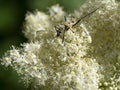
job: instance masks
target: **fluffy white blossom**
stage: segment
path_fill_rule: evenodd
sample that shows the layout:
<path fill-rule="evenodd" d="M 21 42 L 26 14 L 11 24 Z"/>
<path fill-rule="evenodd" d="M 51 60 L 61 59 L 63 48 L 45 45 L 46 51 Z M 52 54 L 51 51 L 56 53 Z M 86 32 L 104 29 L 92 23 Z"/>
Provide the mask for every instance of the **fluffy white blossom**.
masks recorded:
<path fill-rule="evenodd" d="M 74 27 L 71 27 L 65 34 L 65 38 L 63 43 L 61 37 L 56 37 L 56 33 L 55 26 L 64 22 L 64 15 L 67 15 L 59 5 L 52 6 L 49 11 L 49 15 L 39 11 L 37 11 L 33 14 L 34 13 L 27 13 L 25 20 L 25 28 L 23 32 L 30 42 L 22 44 L 22 48 L 17 48 L 13 47 L 11 51 L 10 49 L 1 60 L 1 64 L 7 67 L 10 66 L 18 73 L 23 81 L 24 81 L 25 85 L 30 85 L 34 88 L 41 90 L 120 90 L 120 14 L 120 4 L 115 0 L 88 0 L 80 9 L 71 14 L 76 18 L 76 20 L 85 15 L 98 8 L 95 12 L 85 18 L 78 24 Z"/>

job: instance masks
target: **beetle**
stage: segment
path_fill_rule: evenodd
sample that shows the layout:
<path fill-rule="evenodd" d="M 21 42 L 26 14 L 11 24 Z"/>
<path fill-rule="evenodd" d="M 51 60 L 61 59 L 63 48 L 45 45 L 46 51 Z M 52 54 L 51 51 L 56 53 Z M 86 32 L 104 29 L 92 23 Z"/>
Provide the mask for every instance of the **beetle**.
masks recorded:
<path fill-rule="evenodd" d="M 62 44 L 64 42 L 65 32 L 68 31 L 68 30 L 76 25 L 83 19 L 95 12 L 98 8 L 85 15 L 79 19 L 75 21 L 75 22 L 71 20 L 72 21 L 67 21 L 66 17 L 64 17 L 64 20 L 65 22 L 56 26 L 55 27 L 55 28 L 57 35 L 55 36 L 60 37 L 61 37 L 62 41 Z M 61 34 L 62 34 L 62 35 L 61 36 Z"/>

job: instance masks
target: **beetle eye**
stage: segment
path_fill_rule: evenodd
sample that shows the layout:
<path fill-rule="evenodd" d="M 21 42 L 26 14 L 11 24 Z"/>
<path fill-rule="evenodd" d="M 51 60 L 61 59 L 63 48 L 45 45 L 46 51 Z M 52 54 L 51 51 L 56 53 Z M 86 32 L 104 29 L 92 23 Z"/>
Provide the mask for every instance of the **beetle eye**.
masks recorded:
<path fill-rule="evenodd" d="M 76 23 L 73 21 L 71 21 L 71 23 Z"/>

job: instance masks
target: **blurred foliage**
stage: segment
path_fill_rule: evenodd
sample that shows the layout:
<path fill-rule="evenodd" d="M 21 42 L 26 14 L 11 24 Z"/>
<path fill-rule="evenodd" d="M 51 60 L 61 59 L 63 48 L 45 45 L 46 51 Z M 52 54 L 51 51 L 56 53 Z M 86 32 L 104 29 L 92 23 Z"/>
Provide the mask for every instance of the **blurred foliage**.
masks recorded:
<path fill-rule="evenodd" d="M 84 3 L 85 0 L 52 0 L 0 0 L 0 58 L 2 57 L 7 50 L 9 50 L 12 45 L 19 47 L 21 42 L 22 43 L 23 43 L 27 41 L 27 40 L 22 33 L 22 28 L 26 12 L 28 11 L 32 12 L 36 9 L 47 12 L 48 9 L 51 5 L 58 4 L 61 6 L 63 6 L 65 11 L 69 13 L 70 11 L 71 13 L 74 9 L 78 9 L 82 3 Z M 0 90 L 26 90 L 22 83 L 18 82 L 19 80 L 17 75 L 16 72 L 12 71 L 11 67 L 6 69 L 4 66 L 0 65 Z"/>

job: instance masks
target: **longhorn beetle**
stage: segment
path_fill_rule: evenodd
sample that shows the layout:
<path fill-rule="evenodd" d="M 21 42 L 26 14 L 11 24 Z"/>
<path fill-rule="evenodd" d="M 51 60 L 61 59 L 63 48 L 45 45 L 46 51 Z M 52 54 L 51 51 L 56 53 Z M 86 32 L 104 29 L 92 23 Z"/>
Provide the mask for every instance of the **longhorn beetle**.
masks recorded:
<path fill-rule="evenodd" d="M 75 22 L 71 22 L 73 21 L 69 22 L 66 20 L 66 17 L 64 17 L 65 21 L 64 23 L 59 25 L 55 26 L 55 28 L 57 35 L 55 36 L 60 37 L 62 38 L 62 44 L 64 42 L 65 32 L 68 31 L 68 30 L 76 25 L 83 19 L 95 12 L 98 8 L 85 15 L 79 19 Z M 61 36 L 61 32 L 63 34 L 62 37 Z"/>

